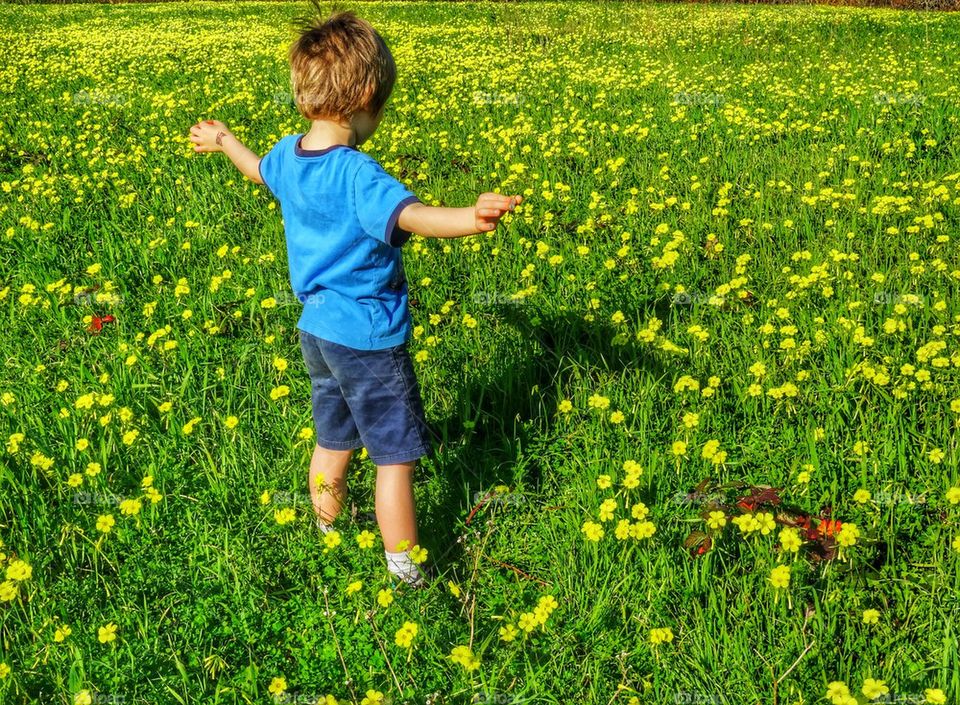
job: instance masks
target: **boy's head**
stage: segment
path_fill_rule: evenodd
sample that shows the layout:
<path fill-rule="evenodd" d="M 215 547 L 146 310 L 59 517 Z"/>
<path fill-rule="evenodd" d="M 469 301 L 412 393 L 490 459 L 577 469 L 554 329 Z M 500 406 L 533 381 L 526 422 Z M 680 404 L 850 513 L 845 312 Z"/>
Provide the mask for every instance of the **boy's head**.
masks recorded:
<path fill-rule="evenodd" d="M 309 120 L 331 120 L 337 122 L 351 122 L 356 116 L 372 131 L 376 129 L 396 79 L 395 62 L 384 40 L 369 23 L 349 11 L 334 12 L 324 20 L 309 19 L 301 23 L 299 36 L 290 47 L 289 56 L 294 101 L 300 113 Z"/>

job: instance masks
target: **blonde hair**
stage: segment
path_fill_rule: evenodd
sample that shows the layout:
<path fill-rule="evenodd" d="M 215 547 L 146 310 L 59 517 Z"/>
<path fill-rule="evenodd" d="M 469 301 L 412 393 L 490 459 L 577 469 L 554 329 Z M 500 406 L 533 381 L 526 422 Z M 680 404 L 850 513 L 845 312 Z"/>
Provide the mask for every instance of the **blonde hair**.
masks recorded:
<path fill-rule="evenodd" d="M 352 11 L 334 11 L 324 20 L 317 16 L 300 19 L 299 35 L 290 47 L 289 57 L 293 98 L 298 111 L 307 119 L 350 120 L 355 113 L 367 110 L 373 115 L 377 115 L 386 103 L 392 91 L 396 78 L 395 62 L 384 40 L 369 22 L 356 16 Z"/>

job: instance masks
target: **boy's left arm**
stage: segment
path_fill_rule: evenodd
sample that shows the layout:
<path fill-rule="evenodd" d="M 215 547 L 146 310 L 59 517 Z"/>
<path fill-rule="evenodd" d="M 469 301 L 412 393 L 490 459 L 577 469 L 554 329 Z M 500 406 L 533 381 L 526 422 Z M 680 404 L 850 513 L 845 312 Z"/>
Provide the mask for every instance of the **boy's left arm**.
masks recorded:
<path fill-rule="evenodd" d="M 221 151 L 228 156 L 241 173 L 254 182 L 260 184 L 264 183 L 259 171 L 260 157 L 249 149 L 233 135 L 223 122 L 215 120 L 206 120 L 192 126 L 190 132 L 190 139 L 195 145 L 194 152 L 214 152 Z"/>

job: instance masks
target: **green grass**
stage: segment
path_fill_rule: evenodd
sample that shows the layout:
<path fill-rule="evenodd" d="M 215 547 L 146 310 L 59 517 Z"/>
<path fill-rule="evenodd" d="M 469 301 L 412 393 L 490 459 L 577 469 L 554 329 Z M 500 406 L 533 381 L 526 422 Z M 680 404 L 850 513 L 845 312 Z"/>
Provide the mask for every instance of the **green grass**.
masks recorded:
<path fill-rule="evenodd" d="M 0 324 L 0 536 L 7 581 L 0 594 L 0 700 L 8 703 L 138 703 L 314 703 L 328 695 L 360 704 L 371 689 L 392 703 L 815 703 L 839 680 L 858 698 L 868 677 L 886 682 L 888 703 L 959 698 L 958 621 L 960 507 L 947 498 L 958 479 L 958 282 L 960 18 L 945 14 L 805 7 L 578 4 L 361 4 L 358 10 L 385 34 L 400 73 L 384 124 L 365 149 L 429 203 L 467 206 L 483 191 L 525 194 L 525 202 L 495 233 L 446 242 L 414 237 L 403 249 L 418 335 L 411 343 L 426 409 L 439 449 L 416 470 L 419 534 L 443 578 L 427 592 L 397 590 L 389 608 L 377 605 L 377 590 L 392 587 L 379 544 L 361 551 L 349 509 L 336 521 L 344 543 L 328 551 L 309 521 L 306 475 L 312 444 L 308 380 L 300 357 L 279 208 L 267 190 L 244 180 L 223 155 L 192 154 L 187 130 L 198 119 L 219 118 L 260 155 L 284 135 L 309 129 L 286 99 L 288 23 L 302 5 L 242 2 L 0 7 Z M 695 558 L 683 543 L 691 531 L 706 531 L 705 504 L 682 499 L 707 479 L 779 487 L 784 504 L 817 517 L 827 508 L 861 534 L 832 561 L 781 552 L 781 531 L 745 536 L 729 522 L 705 554 Z M 558 604 L 544 624 L 508 643 L 498 634 L 549 594 Z M 373 465 L 358 457 L 350 472 L 351 500 L 361 512 L 373 510 Z M 649 509 L 652 537 L 617 539 L 614 528 L 638 501 Z M 472 671 L 448 658 L 455 646 L 469 646 L 480 662 Z M 394 644 L 395 632 L 408 620 L 419 626 L 410 651 Z M 778 563 L 791 566 L 790 588 L 778 590 L 767 580 Z M 635 487 L 623 487 L 625 460 L 644 468 Z M 701 452 L 712 438 L 727 455 L 716 465 Z M 653 646 L 650 630 L 669 627 L 673 640 Z M 273 512 L 290 505 L 298 518 L 279 526 Z M 600 521 L 601 502 L 618 500 L 613 520 Z M 116 501 L 138 498 L 140 512 L 125 516 Z M 476 509 L 481 497 L 503 484 L 508 493 Z M 582 530 L 589 520 L 605 528 L 597 543 Z M 101 644 L 98 629 L 117 624 L 116 640 Z M 155 504 L 144 492 L 145 475 L 162 496 Z M 696 390 L 675 391 L 684 375 L 698 380 Z M 90 316 L 115 316 L 94 335 Z M 117 522 L 105 535 L 96 526 L 102 514 Z M 268 692 L 282 676 L 286 693 Z"/>

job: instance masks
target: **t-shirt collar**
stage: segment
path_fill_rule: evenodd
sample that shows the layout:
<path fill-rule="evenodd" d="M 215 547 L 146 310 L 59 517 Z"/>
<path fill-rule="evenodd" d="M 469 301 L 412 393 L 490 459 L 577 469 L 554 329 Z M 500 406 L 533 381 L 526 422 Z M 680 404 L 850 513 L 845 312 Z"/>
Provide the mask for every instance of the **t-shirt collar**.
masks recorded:
<path fill-rule="evenodd" d="M 304 135 L 301 134 L 296 138 L 294 151 L 297 156 L 306 157 L 311 157 L 320 156 L 329 152 L 337 148 L 343 148 L 343 147 L 356 150 L 355 146 L 339 144 L 329 146 L 322 149 L 306 149 L 301 146 L 301 142 Z"/>

